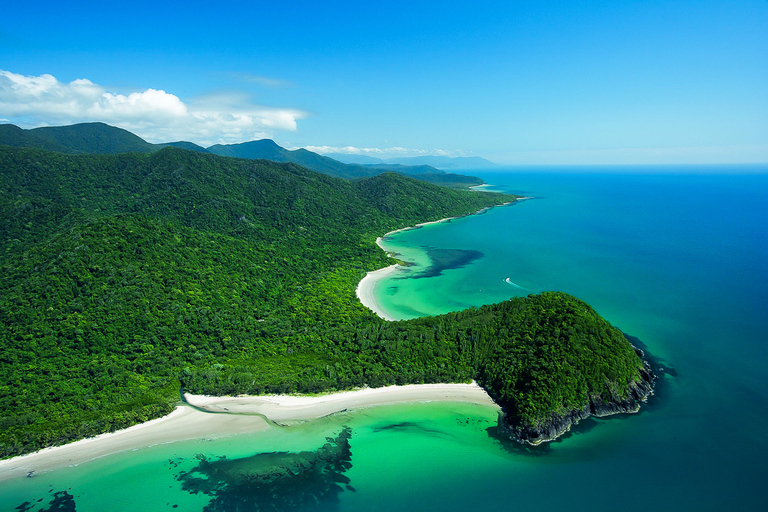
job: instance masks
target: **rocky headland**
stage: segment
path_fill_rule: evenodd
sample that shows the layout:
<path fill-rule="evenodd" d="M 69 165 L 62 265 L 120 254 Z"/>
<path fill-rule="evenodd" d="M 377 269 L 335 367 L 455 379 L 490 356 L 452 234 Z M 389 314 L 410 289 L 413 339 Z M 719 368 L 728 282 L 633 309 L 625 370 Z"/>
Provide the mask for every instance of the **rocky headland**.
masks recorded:
<path fill-rule="evenodd" d="M 656 377 L 648 363 L 643 360 L 644 366 L 640 371 L 640 379 L 632 382 L 628 387 L 626 396 L 622 397 L 614 392 L 608 400 L 599 395 L 592 395 L 583 407 L 573 409 L 565 414 L 553 415 L 549 421 L 533 424 L 523 424 L 515 418 L 510 418 L 506 411 L 500 416 L 499 425 L 501 431 L 508 433 L 511 438 L 521 443 L 534 446 L 554 440 L 571 430 L 572 426 L 589 417 L 603 417 L 618 414 L 639 412 L 641 403 L 645 403 L 652 394 Z M 639 356 L 643 357 L 642 351 L 636 349 Z M 501 404 L 503 410 L 505 406 Z"/>

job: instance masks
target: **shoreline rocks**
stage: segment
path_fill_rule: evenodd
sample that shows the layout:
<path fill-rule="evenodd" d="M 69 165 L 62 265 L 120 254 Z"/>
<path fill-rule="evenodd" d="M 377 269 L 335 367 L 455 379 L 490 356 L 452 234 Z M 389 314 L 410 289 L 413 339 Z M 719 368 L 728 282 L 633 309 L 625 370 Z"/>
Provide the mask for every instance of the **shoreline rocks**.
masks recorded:
<path fill-rule="evenodd" d="M 500 416 L 499 427 L 510 434 L 515 441 L 533 446 L 552 441 L 569 431 L 571 427 L 580 421 L 592 417 L 603 417 L 618 414 L 639 412 L 640 404 L 645 402 L 653 393 L 654 382 L 656 378 L 647 362 L 643 360 L 644 368 L 640 370 L 640 380 L 632 382 L 629 387 L 627 399 L 614 396 L 608 401 L 599 396 L 591 396 L 588 402 L 581 409 L 575 409 L 564 415 L 556 415 L 548 422 L 538 425 L 516 425 L 510 424 L 506 415 Z"/>

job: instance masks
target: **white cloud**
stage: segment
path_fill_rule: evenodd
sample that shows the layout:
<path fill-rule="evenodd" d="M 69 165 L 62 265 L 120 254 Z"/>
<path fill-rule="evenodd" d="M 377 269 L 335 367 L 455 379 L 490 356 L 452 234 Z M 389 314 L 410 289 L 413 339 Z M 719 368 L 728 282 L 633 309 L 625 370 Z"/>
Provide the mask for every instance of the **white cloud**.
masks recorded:
<path fill-rule="evenodd" d="M 165 142 L 177 140 L 188 140 L 204 145 L 239 142 L 262 138 L 272 138 L 277 131 L 297 131 L 297 121 L 308 115 L 301 110 L 264 107 L 251 104 L 244 95 L 222 95 L 203 98 L 186 104 L 177 96 L 162 90 L 150 89 L 123 94 L 109 91 L 87 79 L 79 79 L 64 84 L 51 75 L 27 76 L 0 70 L 0 116 L 16 124 L 31 126 L 39 126 L 97 121 L 115 125 L 129 130 L 151 142 Z"/>
<path fill-rule="evenodd" d="M 385 148 L 360 148 L 352 146 L 337 147 L 335 146 L 302 146 L 307 150 L 322 154 L 336 153 L 337 154 L 362 155 L 371 156 L 379 158 L 404 157 L 429 156 L 447 156 L 451 157 L 466 156 L 466 152 L 459 150 L 452 151 L 439 149 L 428 150 L 422 149 L 406 148 L 397 146 Z"/>
<path fill-rule="evenodd" d="M 304 146 L 304 149 L 322 154 L 333 153 L 363 155 L 376 155 L 381 154 L 385 151 L 377 148 L 359 148 L 352 146 L 339 147 L 331 146 Z"/>

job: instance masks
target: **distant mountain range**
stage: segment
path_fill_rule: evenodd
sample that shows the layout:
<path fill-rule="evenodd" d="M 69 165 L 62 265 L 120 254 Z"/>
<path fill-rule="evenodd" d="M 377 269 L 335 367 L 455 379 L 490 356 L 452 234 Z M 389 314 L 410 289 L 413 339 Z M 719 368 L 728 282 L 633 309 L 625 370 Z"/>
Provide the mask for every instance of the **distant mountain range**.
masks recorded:
<path fill-rule="evenodd" d="M 495 167 L 498 165 L 482 157 L 458 157 L 436 156 L 402 157 L 382 159 L 365 155 L 361 155 L 334 153 L 330 153 L 325 155 L 326 156 L 348 164 L 372 165 L 383 164 L 391 165 L 395 164 L 411 166 L 414 165 L 425 165 L 444 170 L 477 170 Z"/>
<path fill-rule="evenodd" d="M 207 151 L 222 156 L 252 159 L 266 159 L 271 161 L 296 163 L 315 171 L 346 179 L 354 179 L 373 176 L 389 171 L 432 182 L 444 180 L 451 176 L 455 176 L 426 165 L 411 166 L 393 165 L 377 165 L 373 166 L 343 163 L 339 161 L 304 149 L 290 150 L 283 148 L 270 139 L 264 139 L 239 144 L 223 145 L 216 145 L 209 147 Z"/>
<path fill-rule="evenodd" d="M 226 145 L 216 145 L 205 148 L 191 142 L 181 141 L 158 144 L 153 144 L 126 130 L 101 123 L 83 123 L 66 126 L 26 129 L 10 124 L 0 124 L 0 144 L 19 147 L 31 147 L 72 154 L 112 154 L 132 152 L 151 153 L 168 146 L 223 156 L 248 159 L 264 159 L 273 161 L 294 163 L 314 171 L 345 179 L 359 179 L 387 172 L 393 172 L 424 181 L 445 186 L 463 188 L 484 183 L 480 178 L 449 173 L 437 168 L 449 169 L 479 169 L 494 164 L 481 158 L 424 157 L 383 160 L 371 158 L 371 162 L 342 161 L 303 149 L 287 150 L 269 139 Z M 352 155 L 337 155 L 342 158 Z"/>

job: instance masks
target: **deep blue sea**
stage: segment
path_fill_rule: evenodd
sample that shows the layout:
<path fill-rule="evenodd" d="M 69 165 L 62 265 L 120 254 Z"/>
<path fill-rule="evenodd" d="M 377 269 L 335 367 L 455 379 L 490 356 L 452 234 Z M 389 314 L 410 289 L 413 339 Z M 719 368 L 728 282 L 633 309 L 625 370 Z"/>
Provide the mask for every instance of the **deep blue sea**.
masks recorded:
<path fill-rule="evenodd" d="M 541 457 L 550 477 L 515 489 L 513 502 L 523 507 L 564 505 L 579 510 L 609 509 L 619 499 L 624 510 L 755 510 L 768 508 L 768 491 L 762 482 L 768 456 L 768 444 L 763 427 L 768 413 L 768 167 L 595 168 L 566 172 L 560 169 L 479 174 L 495 189 L 534 197 L 514 205 L 457 220 L 400 233 L 384 241 L 389 250 L 473 249 L 484 255 L 461 269 L 444 270 L 440 277 L 412 279 L 422 271 L 414 266 L 382 283 L 378 294 L 392 314 L 404 317 L 445 312 L 545 290 L 561 290 L 582 298 L 654 356 L 664 367 L 655 397 L 640 415 L 602 421 L 584 437 L 592 440 L 575 459 L 561 460 L 561 455 Z M 572 453 L 573 439 L 564 439 L 552 450 Z"/>
<path fill-rule="evenodd" d="M 0 482 L 0 510 L 14 510 L 23 500 L 31 501 L 29 510 L 48 510 L 56 491 L 62 503 L 75 502 L 78 510 L 204 510 L 298 510 L 379 511 L 553 510 L 698 511 L 768 510 L 766 419 L 768 412 L 768 166 L 720 167 L 521 169 L 477 173 L 497 190 L 534 197 L 516 204 L 386 237 L 385 246 L 421 264 L 381 282 L 375 292 L 390 314 L 403 318 L 460 309 L 547 290 L 562 290 L 583 299 L 651 355 L 660 375 L 655 394 L 639 414 L 583 421 L 571 434 L 537 449 L 525 450 L 499 442 L 492 435 L 496 417 L 490 408 L 465 404 L 428 403 L 368 408 L 267 432 L 159 446 L 116 455 L 28 479 Z M 296 455 L 304 461 L 293 468 L 314 468 L 277 487 L 239 481 L 243 467 L 269 467 Z M 438 276 L 423 277 L 429 254 L 441 249 L 476 252 L 464 266 L 442 268 Z M 334 448 L 343 432 L 350 435 L 344 452 Z"/>

